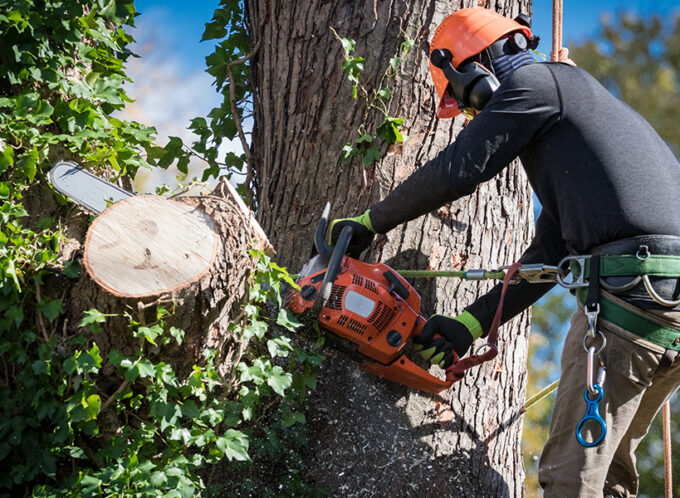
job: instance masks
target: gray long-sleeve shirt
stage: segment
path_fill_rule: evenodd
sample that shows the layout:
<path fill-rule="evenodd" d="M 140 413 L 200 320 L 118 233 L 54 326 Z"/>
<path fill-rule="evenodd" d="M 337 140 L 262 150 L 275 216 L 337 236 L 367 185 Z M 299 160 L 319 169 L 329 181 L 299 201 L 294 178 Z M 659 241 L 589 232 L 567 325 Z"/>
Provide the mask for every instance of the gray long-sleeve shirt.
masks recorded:
<path fill-rule="evenodd" d="M 378 233 L 384 233 L 396 226 L 473 192 L 478 184 L 490 180 L 518 156 L 543 209 L 537 222 L 535 238 L 519 260 L 524 263 L 557 264 L 568 252 L 585 253 L 594 246 L 637 235 L 654 234 L 680 236 L 680 165 L 667 145 L 641 116 L 611 94 L 586 72 L 578 68 L 560 63 L 540 63 L 521 67 L 506 79 L 480 114 L 459 134 L 454 142 L 420 168 L 370 211 L 371 222 Z M 525 282 L 510 287 L 506 295 L 503 317 L 505 322 L 531 305 L 551 288 L 552 284 L 529 284 Z M 485 332 L 489 329 L 500 295 L 499 285 L 466 308 L 480 321 Z"/>

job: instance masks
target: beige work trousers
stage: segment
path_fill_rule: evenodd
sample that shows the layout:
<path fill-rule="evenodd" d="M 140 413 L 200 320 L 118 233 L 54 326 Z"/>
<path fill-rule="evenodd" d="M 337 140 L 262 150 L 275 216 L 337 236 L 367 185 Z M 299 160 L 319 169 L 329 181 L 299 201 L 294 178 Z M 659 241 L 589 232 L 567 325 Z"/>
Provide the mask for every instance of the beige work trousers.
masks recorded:
<path fill-rule="evenodd" d="M 549 437 L 539 462 L 539 481 L 544 490 L 544 498 L 595 497 L 608 496 L 634 498 L 638 492 L 635 450 L 647 432 L 652 421 L 664 403 L 676 390 L 680 384 L 680 360 L 676 360 L 669 368 L 660 367 L 664 349 L 602 319 L 597 322 L 607 341 L 603 353 L 607 370 L 603 397 L 599 404 L 599 411 L 607 426 L 606 438 L 597 446 L 589 448 L 582 447 L 575 438 L 575 429 L 587 410 L 585 400 L 587 354 L 582 343 L 587 329 L 587 321 L 581 306 L 573 317 L 561 357 L 561 376 L 550 426 Z M 666 326 L 680 329 L 680 311 L 650 311 L 642 314 Z M 588 441 L 593 441 L 599 434 L 599 428 L 590 433 L 585 427 L 581 434 Z M 606 297 L 629 309 L 639 310 L 605 293 Z"/>

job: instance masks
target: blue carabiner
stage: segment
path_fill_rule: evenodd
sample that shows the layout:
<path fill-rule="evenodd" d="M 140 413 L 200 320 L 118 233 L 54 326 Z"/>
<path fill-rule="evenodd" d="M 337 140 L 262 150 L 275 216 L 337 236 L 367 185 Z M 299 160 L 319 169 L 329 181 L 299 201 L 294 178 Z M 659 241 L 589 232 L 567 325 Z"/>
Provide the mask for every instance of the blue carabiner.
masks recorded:
<path fill-rule="evenodd" d="M 594 447 L 601 443 L 605 436 L 607 431 L 607 427 L 605 422 L 599 414 L 599 403 L 603 396 L 603 388 L 598 384 L 594 384 L 593 388 L 597 391 L 597 395 L 595 399 L 591 400 L 588 395 L 589 393 L 588 388 L 585 389 L 584 396 L 587 406 L 586 413 L 576 427 L 576 439 L 583 447 Z M 593 420 L 599 424 L 601 429 L 601 435 L 592 442 L 586 442 L 581 433 L 584 423 L 590 420 Z"/>

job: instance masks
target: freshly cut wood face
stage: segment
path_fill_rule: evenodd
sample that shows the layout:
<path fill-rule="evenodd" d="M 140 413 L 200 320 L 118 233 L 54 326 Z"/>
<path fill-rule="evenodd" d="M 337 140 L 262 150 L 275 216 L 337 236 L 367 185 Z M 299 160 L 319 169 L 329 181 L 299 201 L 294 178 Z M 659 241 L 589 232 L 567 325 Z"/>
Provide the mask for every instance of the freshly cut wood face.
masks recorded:
<path fill-rule="evenodd" d="M 89 228 L 84 248 L 84 266 L 92 279 L 113 294 L 122 297 L 142 297 L 177 291 L 199 279 L 209 271 L 215 260 L 219 240 L 214 230 L 213 220 L 199 208 L 153 195 L 139 195 L 113 204 L 97 217 Z"/>

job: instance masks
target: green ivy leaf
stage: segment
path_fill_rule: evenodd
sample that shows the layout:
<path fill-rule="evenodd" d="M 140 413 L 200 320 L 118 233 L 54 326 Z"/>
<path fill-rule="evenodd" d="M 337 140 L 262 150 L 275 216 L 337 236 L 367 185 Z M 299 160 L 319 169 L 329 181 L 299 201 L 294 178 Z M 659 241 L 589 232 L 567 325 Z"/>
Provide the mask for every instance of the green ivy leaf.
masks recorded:
<path fill-rule="evenodd" d="M 33 182 L 37 171 L 38 151 L 35 145 L 29 152 L 22 155 L 19 158 L 17 165 L 25 177 L 29 182 Z"/>
<path fill-rule="evenodd" d="M 267 383 L 275 392 L 281 396 L 285 395 L 285 390 L 292 385 L 292 374 L 284 372 L 282 368 L 276 365 L 269 374 L 268 372 Z"/>
<path fill-rule="evenodd" d="M 87 420 L 95 420 L 99 412 L 101 405 L 101 400 L 99 395 L 93 394 L 84 399 L 84 407 L 86 412 Z"/>
<path fill-rule="evenodd" d="M 355 83 L 359 83 L 359 76 L 361 72 L 364 68 L 364 63 L 365 61 L 363 57 L 351 57 L 345 59 L 342 64 L 343 70 L 349 81 Z"/>
<path fill-rule="evenodd" d="M 380 137 L 387 143 L 391 144 L 405 141 L 400 131 L 400 129 L 404 122 L 403 118 L 386 117 L 382 124 L 378 127 L 377 132 Z"/>
<path fill-rule="evenodd" d="M 63 313 L 62 303 L 61 299 L 50 299 L 46 298 L 38 303 L 38 312 L 44 314 L 48 319 L 50 323 L 54 322 L 54 321 L 59 315 Z"/>
<path fill-rule="evenodd" d="M 0 174 L 8 170 L 10 166 L 14 165 L 14 150 L 10 147 L 5 147 L 0 155 Z"/>
<path fill-rule="evenodd" d="M 341 38 L 340 41 L 341 43 L 346 56 L 348 56 L 355 50 L 355 46 L 356 44 L 355 40 L 346 38 Z"/>
<path fill-rule="evenodd" d="M 288 310 L 281 308 L 278 314 L 276 323 L 281 326 L 291 331 L 292 331 L 301 326 L 302 326 L 302 323 L 298 321 L 294 314 Z"/>
<path fill-rule="evenodd" d="M 356 144 L 367 143 L 371 143 L 373 140 L 373 136 L 367 133 L 363 133 L 356 141 Z"/>
<path fill-rule="evenodd" d="M 181 345 L 183 341 L 185 334 L 184 330 L 175 327 L 171 327 L 169 330 L 170 335 L 175 339 L 178 345 Z"/>
<path fill-rule="evenodd" d="M 369 148 L 364 151 L 363 159 L 362 161 L 365 166 L 370 166 L 374 162 L 378 161 L 380 158 L 380 149 L 375 147 Z"/>
<path fill-rule="evenodd" d="M 139 374 L 142 378 L 151 377 L 155 377 L 156 370 L 153 364 L 147 359 L 143 359 L 138 362 L 138 368 Z"/>
<path fill-rule="evenodd" d="M 65 276 L 71 279 L 75 279 L 79 278 L 81 269 L 80 263 L 77 261 L 67 261 L 64 265 L 62 272 Z"/>
<path fill-rule="evenodd" d="M 220 437 L 216 440 L 216 445 L 219 450 L 224 453 L 229 460 L 246 461 L 250 461 L 250 458 L 248 454 L 249 442 L 247 436 L 240 431 L 234 429 L 230 429 L 225 432 L 224 436 Z"/>
<path fill-rule="evenodd" d="M 297 423 L 304 424 L 306 421 L 305 417 L 303 413 L 290 411 L 285 413 L 282 420 L 283 427 L 290 427 Z"/>
<path fill-rule="evenodd" d="M 402 62 L 400 57 L 395 56 L 391 58 L 389 62 L 390 67 L 394 72 L 398 69 Z"/>
<path fill-rule="evenodd" d="M 168 478 L 164 472 L 156 471 L 151 476 L 149 481 L 151 485 L 155 488 L 160 489 L 164 489 L 168 482 Z"/>
<path fill-rule="evenodd" d="M 346 143 L 342 150 L 342 157 L 343 161 L 346 161 L 354 157 L 359 153 L 359 149 L 349 143 Z"/>
<path fill-rule="evenodd" d="M 84 316 L 79 325 L 79 327 L 85 327 L 94 324 L 100 324 L 106 322 L 106 315 L 102 313 L 98 310 L 93 308 L 84 312 Z"/>
<path fill-rule="evenodd" d="M 134 334 L 135 337 L 142 337 L 146 339 L 146 341 L 155 346 L 157 346 L 155 339 L 163 334 L 163 329 L 160 324 L 156 324 L 151 327 L 139 327 Z"/>

